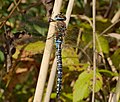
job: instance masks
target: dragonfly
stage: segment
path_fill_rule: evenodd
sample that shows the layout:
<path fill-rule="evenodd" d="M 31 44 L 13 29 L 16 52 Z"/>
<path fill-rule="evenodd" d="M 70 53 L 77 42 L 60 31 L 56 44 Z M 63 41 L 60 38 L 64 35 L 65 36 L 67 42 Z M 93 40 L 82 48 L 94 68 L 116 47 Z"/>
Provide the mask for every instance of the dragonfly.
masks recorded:
<path fill-rule="evenodd" d="M 57 62 L 57 87 L 56 92 L 57 90 L 56 94 L 57 93 L 56 97 L 59 98 L 60 96 L 62 84 L 62 55 L 61 57 L 62 47 L 63 38 L 65 35 L 66 27 L 66 23 L 64 22 L 66 19 L 66 17 L 60 13 L 60 14 L 57 15 L 53 18 L 55 19 L 50 19 L 50 22 L 56 22 L 55 31 L 56 29 L 55 33 L 56 31 L 55 35 L 54 39 L 55 39 L 56 50 Z"/>

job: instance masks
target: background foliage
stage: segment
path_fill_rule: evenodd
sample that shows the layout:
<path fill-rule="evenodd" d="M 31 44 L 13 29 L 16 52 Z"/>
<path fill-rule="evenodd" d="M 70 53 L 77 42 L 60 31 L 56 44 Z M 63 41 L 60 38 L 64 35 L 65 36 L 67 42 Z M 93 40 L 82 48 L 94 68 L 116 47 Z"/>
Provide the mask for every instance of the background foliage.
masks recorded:
<path fill-rule="evenodd" d="M 37 80 L 43 52 L 47 33 L 49 23 L 48 19 L 51 13 L 53 1 L 49 0 L 22 0 L 13 12 L 12 11 L 15 7 L 19 1 L 13 0 L 0 0 L 0 46 L 4 45 L 4 39 L 2 37 L 7 28 L 11 28 L 11 32 L 15 33 L 19 31 L 25 31 L 26 33 L 22 38 L 15 41 L 15 45 L 16 51 L 13 56 L 13 65 L 10 72 L 6 74 L 6 69 L 2 67 L 4 67 L 4 63 L 5 59 L 4 52 L 1 46 L 0 57 L 0 102 L 32 102 L 35 90 Z M 64 102 L 91 102 L 92 82 L 92 77 L 93 73 L 92 68 L 92 29 L 91 25 L 92 19 L 92 8 L 91 4 L 92 4 L 91 0 L 87 0 L 87 3 L 85 4 L 84 0 L 75 0 L 73 11 L 70 22 L 68 27 L 66 36 L 65 37 L 65 41 L 63 45 L 62 58 L 63 56 L 63 83 L 61 99 Z M 96 102 L 107 102 L 110 97 L 110 93 L 116 92 L 116 84 L 118 80 L 120 65 L 119 61 L 120 57 L 120 47 L 119 49 L 120 43 L 119 44 L 120 36 L 120 22 L 116 23 L 112 22 L 114 16 L 120 8 L 120 0 L 98 0 L 96 6 L 97 6 L 96 27 L 97 32 L 96 37 L 97 59 L 96 92 L 95 96 Z M 68 0 L 64 0 L 62 9 L 60 10 L 65 13 Z M 51 101 L 55 101 L 56 84 L 53 89 L 53 92 L 51 96 Z M 50 69 L 55 55 L 55 47 L 50 60 Z M 115 20 L 119 22 L 119 19 Z M 4 23 L 6 20 L 6 24 Z"/>

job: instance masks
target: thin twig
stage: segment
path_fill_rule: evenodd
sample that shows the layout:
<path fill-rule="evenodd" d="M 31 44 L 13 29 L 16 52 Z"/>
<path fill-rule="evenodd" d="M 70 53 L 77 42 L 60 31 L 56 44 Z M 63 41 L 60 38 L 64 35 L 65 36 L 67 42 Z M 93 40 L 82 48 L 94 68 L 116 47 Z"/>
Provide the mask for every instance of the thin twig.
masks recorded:
<path fill-rule="evenodd" d="M 89 22 L 90 26 L 93 27 L 92 20 L 91 22 L 90 18 L 85 15 L 71 15 L 71 17 L 73 17 L 77 19 L 79 18 L 83 20 L 87 20 L 85 21 Z"/>
<path fill-rule="evenodd" d="M 82 34 L 82 29 L 80 27 L 77 39 L 77 45 L 78 47 L 80 43 L 80 39 Z M 78 48 L 76 48 L 76 53 L 78 53 Z"/>
<path fill-rule="evenodd" d="M 14 0 L 14 4 L 17 5 L 17 3 L 16 0 Z M 20 11 L 19 7 L 17 6 L 17 11 Z"/>
<path fill-rule="evenodd" d="M 2 23 L 0 26 L 0 30 L 6 22 L 11 16 L 20 3 L 22 1 L 20 0 L 19 0 L 15 6 L 6 18 Z"/>
<path fill-rule="evenodd" d="M 110 57 L 107 58 L 108 63 L 111 68 L 112 72 L 117 73 L 117 70 L 113 64 L 113 63 Z"/>
<path fill-rule="evenodd" d="M 92 102 L 96 101 L 95 100 L 95 93 L 96 79 L 96 18 L 95 20 L 96 14 L 96 0 L 93 0 L 93 83 L 92 96 Z"/>

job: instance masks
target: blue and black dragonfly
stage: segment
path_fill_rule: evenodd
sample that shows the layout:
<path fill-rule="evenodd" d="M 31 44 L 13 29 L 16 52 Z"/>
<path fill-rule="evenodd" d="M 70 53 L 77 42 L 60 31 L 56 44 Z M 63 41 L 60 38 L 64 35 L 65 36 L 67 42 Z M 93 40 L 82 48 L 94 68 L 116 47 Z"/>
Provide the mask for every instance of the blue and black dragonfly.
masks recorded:
<path fill-rule="evenodd" d="M 53 18 L 55 19 L 50 19 L 50 22 L 56 22 L 55 31 L 56 29 L 55 33 L 56 31 L 55 35 L 55 39 L 56 49 L 57 63 L 57 98 L 59 98 L 61 90 L 62 82 L 62 58 L 61 54 L 62 48 L 63 37 L 65 36 L 66 28 L 66 23 L 64 22 L 66 19 L 66 17 L 60 13 L 60 14 L 57 15 Z"/>

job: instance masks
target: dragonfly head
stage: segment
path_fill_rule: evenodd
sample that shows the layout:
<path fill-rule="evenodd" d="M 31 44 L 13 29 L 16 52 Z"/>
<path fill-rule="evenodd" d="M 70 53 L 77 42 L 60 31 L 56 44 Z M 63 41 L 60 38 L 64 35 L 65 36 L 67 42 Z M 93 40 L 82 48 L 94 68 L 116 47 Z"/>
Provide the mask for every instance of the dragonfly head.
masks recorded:
<path fill-rule="evenodd" d="M 54 19 L 57 21 L 65 21 L 66 19 L 66 18 L 63 14 L 59 13 L 61 14 L 56 15 Z"/>

